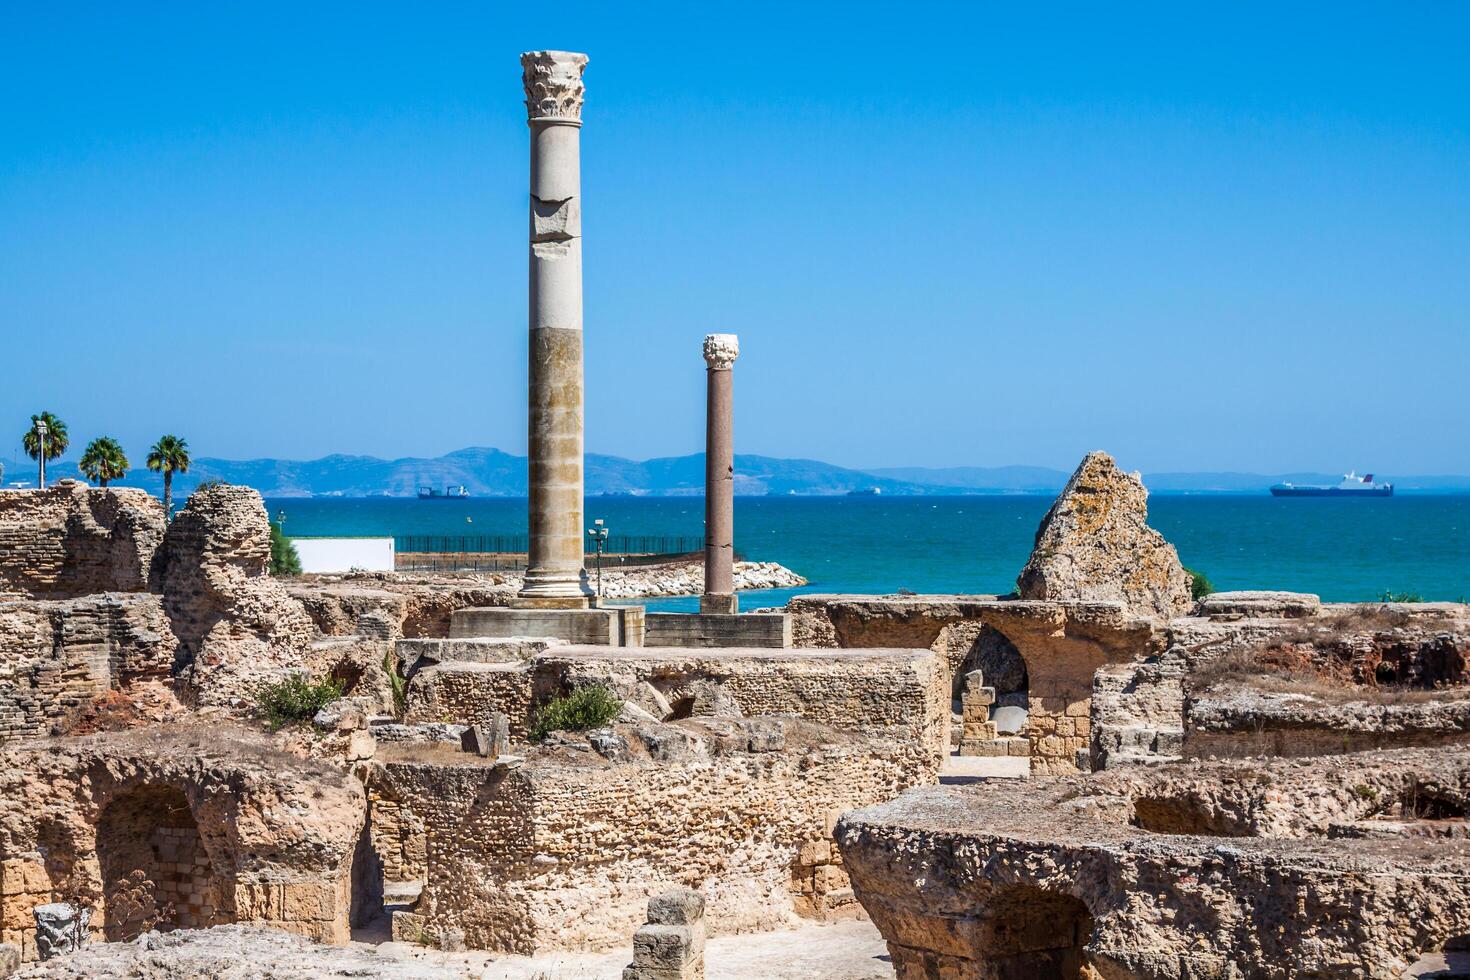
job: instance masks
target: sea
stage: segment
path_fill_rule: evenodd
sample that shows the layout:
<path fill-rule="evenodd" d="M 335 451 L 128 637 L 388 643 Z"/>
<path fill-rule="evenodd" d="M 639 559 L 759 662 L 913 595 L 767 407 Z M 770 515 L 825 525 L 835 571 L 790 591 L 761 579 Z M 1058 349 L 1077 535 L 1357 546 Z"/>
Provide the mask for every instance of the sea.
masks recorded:
<path fill-rule="evenodd" d="M 1149 499 L 1149 523 L 1177 547 L 1183 564 L 1207 576 L 1217 589 L 1276 589 L 1317 593 L 1326 601 L 1370 601 L 1388 593 L 1407 593 L 1431 600 L 1463 601 L 1470 596 L 1470 495 L 1406 495 L 1374 499 L 1274 498 L 1269 495 L 1156 495 Z M 1007 594 L 1030 553 L 1036 529 L 1054 498 L 1038 494 L 938 497 L 751 497 L 735 499 L 736 551 L 743 559 L 780 562 L 810 580 L 806 588 L 743 593 L 742 609 L 781 605 L 798 592 Z M 273 519 L 284 515 L 287 536 L 520 535 L 526 532 L 525 499 L 278 498 L 266 501 Z M 601 518 L 613 536 L 701 535 L 704 501 L 699 497 L 588 497 L 586 523 Z M 652 600 L 650 607 L 671 611 L 694 611 L 697 598 Z"/>

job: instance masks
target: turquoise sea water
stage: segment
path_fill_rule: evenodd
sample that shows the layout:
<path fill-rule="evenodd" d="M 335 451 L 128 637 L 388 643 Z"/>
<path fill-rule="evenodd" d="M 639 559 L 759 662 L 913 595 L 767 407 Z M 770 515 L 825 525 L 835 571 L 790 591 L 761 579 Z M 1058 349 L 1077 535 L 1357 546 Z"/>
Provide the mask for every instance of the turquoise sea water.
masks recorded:
<path fill-rule="evenodd" d="M 1387 590 L 1418 593 L 1427 599 L 1455 600 L 1470 595 L 1470 496 L 1400 496 L 1383 500 L 1281 499 L 1264 496 L 1152 496 L 1149 522 L 1178 548 L 1183 563 L 1207 574 L 1219 589 L 1267 588 L 1314 592 L 1331 601 L 1368 600 Z M 885 593 L 906 589 L 921 593 L 1004 593 L 1010 590 L 1031 549 L 1034 533 L 1052 498 L 1040 496 L 976 496 L 968 497 L 808 497 L 736 498 L 736 550 L 745 558 L 780 562 L 810 579 L 810 587 L 797 591 Z M 524 534 L 526 501 L 489 498 L 447 501 L 404 499 L 282 499 L 266 501 L 273 517 L 284 511 L 288 535 Z M 702 533 L 702 498 L 591 498 L 587 500 L 587 519 L 604 518 L 615 535 L 697 535 Z M 793 592 L 782 590 L 743 596 L 743 608 L 782 604 Z M 659 609 L 687 609 L 697 605 L 693 599 L 657 602 Z"/>

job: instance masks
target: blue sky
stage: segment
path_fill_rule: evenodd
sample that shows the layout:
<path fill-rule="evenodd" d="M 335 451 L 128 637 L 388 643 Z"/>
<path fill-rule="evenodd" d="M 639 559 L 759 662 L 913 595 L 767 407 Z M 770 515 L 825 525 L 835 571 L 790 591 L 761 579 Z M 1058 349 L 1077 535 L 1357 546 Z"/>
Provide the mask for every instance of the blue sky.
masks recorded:
<path fill-rule="evenodd" d="M 642 458 L 702 447 L 702 335 L 738 331 L 737 449 L 856 465 L 1070 465 L 1096 447 L 1141 470 L 1470 472 L 1465 376 L 1470 338 L 1470 7 L 1462 4 L 561 4 L 7 4 L 0 26 L 0 457 L 13 456 L 26 416 L 44 406 L 68 419 L 75 442 L 111 433 L 136 457 L 164 430 L 186 435 L 198 455 L 312 457 L 330 452 L 428 456 L 472 444 L 524 451 L 526 134 L 517 53 L 546 46 L 590 53 L 583 145 L 588 449 Z"/>

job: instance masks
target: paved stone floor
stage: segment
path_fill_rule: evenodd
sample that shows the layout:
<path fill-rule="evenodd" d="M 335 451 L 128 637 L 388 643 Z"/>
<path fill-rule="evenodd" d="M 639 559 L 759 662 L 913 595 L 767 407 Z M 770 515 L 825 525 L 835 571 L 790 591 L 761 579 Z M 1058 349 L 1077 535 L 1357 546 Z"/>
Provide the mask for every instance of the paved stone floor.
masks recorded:
<path fill-rule="evenodd" d="M 940 773 L 940 783 L 962 783 L 985 778 L 1027 778 L 1029 774 L 1029 759 L 1017 757 L 996 757 L 962 756 L 953 754 L 945 760 Z"/>
<path fill-rule="evenodd" d="M 894 976 L 884 942 L 875 927 L 866 919 L 807 926 L 789 931 L 719 937 L 708 940 L 706 948 L 706 980 L 746 980 L 757 977 L 778 980 L 888 980 Z M 631 936 L 628 949 L 599 954 L 579 953 L 549 954 L 527 957 L 475 953 L 449 954 L 404 944 L 388 943 L 376 945 L 377 957 L 425 967 L 440 967 L 450 976 L 463 969 L 463 976 L 491 980 L 617 980 L 631 959 Z"/>

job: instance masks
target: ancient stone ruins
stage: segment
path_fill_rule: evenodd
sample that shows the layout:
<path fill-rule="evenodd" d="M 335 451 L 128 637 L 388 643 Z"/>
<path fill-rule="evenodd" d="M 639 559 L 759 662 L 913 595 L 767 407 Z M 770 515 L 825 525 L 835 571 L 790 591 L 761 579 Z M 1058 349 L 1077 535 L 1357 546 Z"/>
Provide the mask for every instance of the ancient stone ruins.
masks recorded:
<path fill-rule="evenodd" d="M 172 521 L 144 491 L 76 485 L 0 492 L 0 973 L 27 977 L 534 976 L 550 955 L 611 957 L 627 980 L 735 976 L 886 976 L 909 978 L 1338 978 L 1466 975 L 1470 932 L 1470 607 L 1443 603 L 1327 604 L 1308 594 L 1241 592 L 1196 596 L 1172 546 L 1148 525 L 1145 487 L 1101 452 L 1087 456 L 1045 517 L 1012 595 L 802 595 L 780 610 L 738 613 L 737 590 L 772 571 L 733 562 L 732 334 L 704 338 L 708 391 L 707 551 L 702 569 L 624 577 L 620 595 L 701 591 L 700 613 L 668 615 L 596 601 L 583 568 L 579 135 L 585 55 L 538 51 L 522 57 L 532 142 L 529 570 L 523 577 L 389 573 L 272 578 L 267 512 L 253 489 L 218 484 L 199 488 Z M 798 954 L 849 928 L 880 932 L 886 953 L 813 966 Z M 778 937 L 808 929 L 796 952 Z"/>

